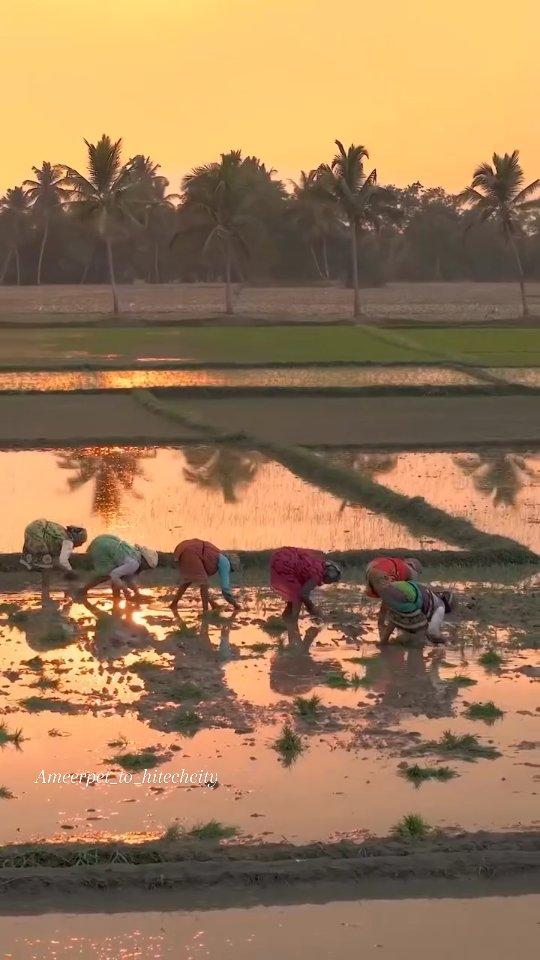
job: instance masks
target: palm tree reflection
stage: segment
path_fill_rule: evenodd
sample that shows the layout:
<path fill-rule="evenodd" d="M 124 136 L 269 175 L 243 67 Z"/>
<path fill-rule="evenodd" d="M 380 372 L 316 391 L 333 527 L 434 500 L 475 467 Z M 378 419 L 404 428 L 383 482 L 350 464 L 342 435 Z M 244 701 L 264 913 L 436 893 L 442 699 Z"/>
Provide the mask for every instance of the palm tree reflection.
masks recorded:
<path fill-rule="evenodd" d="M 331 459 L 336 465 L 349 470 L 361 473 L 371 479 L 377 475 L 391 473 L 396 467 L 398 460 L 398 456 L 393 454 L 379 453 L 363 453 L 359 451 L 351 450 L 343 450 L 335 454 L 331 454 Z M 352 504 L 345 500 L 341 502 L 339 510 L 340 514 L 348 506 L 357 506 L 357 504 Z"/>
<path fill-rule="evenodd" d="M 187 481 L 212 491 L 220 491 L 226 503 L 236 503 L 244 490 L 254 479 L 262 460 L 261 454 L 255 452 L 223 447 L 196 446 L 183 451 L 187 465 L 184 469 L 184 476 Z"/>
<path fill-rule="evenodd" d="M 144 478 L 144 473 L 139 461 L 156 456 L 156 451 L 137 448 L 95 447 L 87 447 L 64 452 L 59 455 L 58 464 L 60 468 L 73 471 L 75 475 L 68 479 L 69 490 L 78 490 L 89 482 L 94 484 L 92 503 L 92 512 L 108 523 L 117 519 L 121 510 L 122 500 L 125 493 L 130 493 L 139 499 L 141 495 L 134 491 L 135 479 Z"/>
<path fill-rule="evenodd" d="M 475 489 L 482 494 L 491 498 L 495 505 L 515 506 L 518 495 L 522 488 L 530 482 L 538 482 L 540 475 L 532 462 L 533 458 L 510 452 L 497 452 L 492 454 L 471 454 L 455 455 L 454 461 L 466 476 L 471 477 Z"/>

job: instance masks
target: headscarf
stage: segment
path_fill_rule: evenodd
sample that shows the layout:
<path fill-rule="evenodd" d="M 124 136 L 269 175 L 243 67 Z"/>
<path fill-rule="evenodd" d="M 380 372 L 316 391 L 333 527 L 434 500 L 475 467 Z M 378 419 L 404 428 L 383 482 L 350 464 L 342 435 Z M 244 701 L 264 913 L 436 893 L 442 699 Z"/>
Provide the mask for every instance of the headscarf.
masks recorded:
<path fill-rule="evenodd" d="M 72 525 L 68 525 L 66 529 L 69 536 L 75 546 L 80 546 L 84 544 L 87 540 L 87 532 L 86 528 L 81 527 Z"/>

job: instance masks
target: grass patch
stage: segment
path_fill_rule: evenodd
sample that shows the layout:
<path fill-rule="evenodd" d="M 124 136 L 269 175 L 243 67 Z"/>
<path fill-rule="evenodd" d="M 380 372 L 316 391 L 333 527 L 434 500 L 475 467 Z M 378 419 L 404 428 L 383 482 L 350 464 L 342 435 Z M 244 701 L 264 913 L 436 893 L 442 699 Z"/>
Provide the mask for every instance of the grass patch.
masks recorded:
<path fill-rule="evenodd" d="M 467 708 L 465 712 L 466 717 L 473 720 L 481 720 L 488 723 L 494 723 L 497 719 L 501 719 L 504 715 L 503 711 L 495 705 L 493 701 L 481 702 L 471 703 Z"/>
<path fill-rule="evenodd" d="M 414 752 L 421 753 L 435 752 L 444 755 L 450 755 L 468 761 L 474 761 L 481 758 L 494 759 L 502 755 L 496 748 L 488 744 L 482 744 L 476 735 L 470 734 L 455 734 L 450 731 L 445 731 L 441 739 L 437 741 L 430 741 L 416 748 Z"/>
<path fill-rule="evenodd" d="M 120 735 L 117 739 L 107 742 L 107 746 L 113 749 L 125 749 L 128 744 L 128 739 L 124 735 Z"/>
<path fill-rule="evenodd" d="M 116 765 L 127 771 L 134 772 L 138 772 L 148 768 L 152 768 L 162 763 L 163 759 L 160 755 L 153 751 L 149 750 L 142 750 L 136 752 L 117 754 L 105 760 L 104 762 Z"/>
<path fill-rule="evenodd" d="M 46 689 L 57 690 L 60 683 L 60 678 L 55 678 L 41 677 L 30 687 L 34 688 L 46 690 Z"/>
<path fill-rule="evenodd" d="M 201 728 L 203 721 L 199 714 L 193 711 L 185 710 L 177 710 L 171 721 L 171 729 L 186 736 L 194 736 L 197 731 Z"/>
<path fill-rule="evenodd" d="M 263 654 L 269 650 L 273 648 L 273 644 L 262 642 L 258 642 L 247 646 L 252 652 L 259 654 Z"/>
<path fill-rule="evenodd" d="M 262 620 L 258 623 L 262 630 L 271 635 L 282 634 L 287 628 L 287 624 L 283 618 L 279 616 L 269 616 L 266 620 Z"/>
<path fill-rule="evenodd" d="M 190 701 L 197 703 L 208 698 L 206 693 L 201 687 L 194 683 L 189 681 L 185 681 L 167 685 L 162 688 L 165 696 L 171 700 L 179 702 L 186 701 Z"/>
<path fill-rule="evenodd" d="M 28 712 L 33 713 L 48 711 L 52 712 L 71 713 L 77 712 L 75 707 L 67 701 L 51 699 L 46 697 L 31 696 L 20 701 L 20 705 L 25 708 Z"/>
<path fill-rule="evenodd" d="M 457 674 L 452 677 L 447 679 L 448 683 L 461 687 L 465 687 L 475 685 L 477 684 L 477 681 L 464 674 Z"/>
<path fill-rule="evenodd" d="M 280 755 L 285 766 L 290 766 L 296 760 L 303 750 L 301 739 L 289 724 L 285 724 L 281 734 L 274 744 L 274 748 Z"/>
<path fill-rule="evenodd" d="M 432 831 L 431 827 L 420 814 L 412 813 L 403 816 L 393 828 L 392 833 L 397 837 L 403 840 L 416 840 L 426 838 Z"/>
<path fill-rule="evenodd" d="M 494 649 L 488 649 L 478 659 L 478 663 L 487 669 L 492 670 L 500 668 L 504 662 L 504 658 Z"/>
<path fill-rule="evenodd" d="M 400 774 L 411 782 L 418 786 L 429 780 L 437 780 L 444 783 L 458 775 L 449 767 L 445 766 L 431 767 L 423 767 L 416 764 L 410 766 L 406 765 L 400 770 Z"/>
<path fill-rule="evenodd" d="M 18 729 L 14 731 L 9 731 L 6 724 L 2 722 L 0 725 L 0 747 L 8 743 L 12 743 L 18 747 L 23 742 L 22 729 Z"/>
<path fill-rule="evenodd" d="M 187 832 L 187 835 L 203 841 L 216 841 L 235 836 L 238 832 L 237 828 L 233 826 L 224 824 L 219 821 L 213 819 L 203 824 L 196 825 Z"/>
<path fill-rule="evenodd" d="M 321 699 L 318 695 L 313 695 L 312 697 L 306 698 L 299 696 L 295 698 L 294 703 L 298 716 L 307 720 L 314 720 L 320 715 Z"/>
<path fill-rule="evenodd" d="M 330 688 L 339 689 L 356 689 L 361 686 L 367 685 L 366 679 L 359 676 L 357 673 L 349 674 L 342 670 L 337 669 L 328 672 L 323 679 L 323 683 Z"/>
<path fill-rule="evenodd" d="M 14 796 L 9 789 L 3 786 L 0 786 L 0 799 L 8 800 L 9 799 L 14 799 Z"/>

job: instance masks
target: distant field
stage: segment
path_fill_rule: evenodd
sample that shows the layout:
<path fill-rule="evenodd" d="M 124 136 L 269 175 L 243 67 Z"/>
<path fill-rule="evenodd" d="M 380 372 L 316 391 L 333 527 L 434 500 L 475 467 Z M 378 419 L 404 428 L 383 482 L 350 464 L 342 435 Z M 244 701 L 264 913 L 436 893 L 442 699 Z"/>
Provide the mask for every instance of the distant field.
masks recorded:
<path fill-rule="evenodd" d="M 38 365 L 44 361 L 67 365 L 86 360 L 120 360 L 128 364 L 138 359 L 213 362 L 256 362 L 387 361 L 425 362 L 448 359 L 494 367 L 540 365 L 540 329 L 517 327 L 488 330 L 480 327 L 415 329 L 398 332 L 353 326 L 329 327 L 221 327 L 179 328 L 141 327 L 23 330 L 5 329 L 0 334 L 0 363 Z"/>
<path fill-rule="evenodd" d="M 409 319 L 420 322 L 430 321 L 453 322 L 516 318 L 520 313 L 519 290 L 516 283 L 397 283 L 381 287 L 362 290 L 362 301 L 366 315 L 381 319 Z M 339 286 L 325 287 L 238 287 L 235 296 L 237 313 L 241 315 L 278 317 L 292 319 L 326 319 L 351 316 L 351 291 Z M 0 320 L 25 315 L 46 319 L 51 316 L 71 315 L 82 316 L 108 314 L 111 308 L 110 290 L 107 286 L 59 286 L 0 287 Z M 122 310 L 128 314 L 174 314 L 185 319 L 223 314 L 223 287 L 218 284 L 175 284 L 143 285 L 120 286 L 119 291 Z M 529 284 L 531 312 L 540 314 L 540 283 Z"/>

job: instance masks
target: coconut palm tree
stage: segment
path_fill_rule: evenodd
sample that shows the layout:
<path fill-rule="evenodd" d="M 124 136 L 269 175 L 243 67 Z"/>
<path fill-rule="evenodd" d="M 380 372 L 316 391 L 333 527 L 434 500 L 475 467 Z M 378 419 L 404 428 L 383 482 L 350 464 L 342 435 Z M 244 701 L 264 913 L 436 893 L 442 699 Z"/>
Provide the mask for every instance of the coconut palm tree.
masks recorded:
<path fill-rule="evenodd" d="M 152 251 L 152 267 L 153 281 L 158 284 L 161 280 L 160 273 L 160 241 L 171 239 L 173 215 L 175 211 L 175 201 L 180 199 L 178 194 L 167 193 L 169 185 L 167 178 L 159 174 L 160 165 L 154 163 L 149 156 L 136 155 L 126 163 L 126 170 L 133 181 L 138 198 L 141 202 L 141 209 L 138 215 L 142 217 L 143 227 Z"/>
<path fill-rule="evenodd" d="M 13 256 L 15 260 L 16 280 L 18 286 L 21 282 L 20 246 L 27 237 L 29 225 L 30 202 L 24 187 L 18 186 L 7 190 L 5 195 L 0 201 L 0 213 L 4 235 L 6 236 L 8 251 L 2 270 L 0 282 L 4 281 Z"/>
<path fill-rule="evenodd" d="M 138 196 L 135 179 L 121 162 L 122 140 L 113 141 L 105 133 L 95 145 L 85 140 L 88 152 L 88 177 L 69 167 L 65 167 L 64 183 L 71 190 L 70 203 L 81 218 L 94 224 L 100 239 L 105 243 L 114 314 L 120 313 L 116 284 L 113 255 L 113 243 L 126 235 L 126 228 L 130 223 L 139 225 L 134 215 L 134 211 L 141 208 L 142 202 Z"/>
<path fill-rule="evenodd" d="M 492 455 L 468 454 L 455 456 L 454 461 L 465 474 L 471 477 L 475 489 L 493 500 L 494 505 L 514 506 L 518 495 L 523 486 L 529 482 L 537 482 L 539 478 L 539 473 L 530 459 L 514 452 L 496 452 Z"/>
<path fill-rule="evenodd" d="M 250 452 L 236 450 L 228 448 L 196 447 L 185 449 L 184 456 L 188 465 L 184 469 L 184 475 L 187 481 L 208 489 L 222 491 L 224 502 L 229 503 L 238 503 L 239 492 L 253 481 L 257 473 L 261 460 L 260 455 Z"/>
<path fill-rule="evenodd" d="M 26 191 L 26 196 L 31 203 L 34 211 L 38 216 L 43 225 L 43 230 L 38 261 L 36 281 L 39 286 L 41 282 L 43 260 L 52 216 L 59 211 L 69 195 L 69 191 L 62 186 L 64 178 L 63 168 L 59 165 L 53 165 L 48 162 L 43 162 L 41 167 L 32 167 L 35 179 L 26 180 L 23 185 Z"/>
<path fill-rule="evenodd" d="M 481 223 L 491 219 L 497 223 L 507 244 L 511 249 L 515 257 L 521 293 L 523 317 L 529 315 L 525 286 L 524 271 L 516 239 L 522 229 L 522 216 L 525 211 L 540 206 L 540 198 L 534 196 L 540 188 L 540 178 L 523 187 L 524 175 L 519 159 L 519 150 L 514 150 L 511 155 L 507 153 L 501 156 L 494 152 L 491 165 L 487 162 L 479 165 L 474 172 L 471 185 L 461 192 L 457 198 L 459 202 L 470 207 L 475 215 L 475 219 Z"/>
<path fill-rule="evenodd" d="M 313 170 L 308 173 L 301 171 L 299 183 L 292 181 L 293 191 L 289 209 L 292 218 L 308 243 L 311 256 L 318 274 L 321 278 L 330 279 L 327 252 L 327 240 L 336 230 L 337 224 L 335 206 L 320 185 L 320 176 L 318 170 Z M 321 263 L 316 251 L 318 246 L 320 250 Z"/>
<path fill-rule="evenodd" d="M 397 211 L 394 194 L 391 190 L 377 186 L 377 173 L 374 168 L 368 175 L 364 169 L 364 162 L 369 156 L 367 149 L 363 146 L 350 145 L 347 151 L 341 141 L 335 140 L 338 151 L 330 165 L 320 165 L 318 172 L 319 181 L 327 196 L 333 199 L 348 227 L 351 243 L 352 278 L 354 294 L 353 315 L 356 317 L 361 315 L 359 288 L 358 257 L 358 242 L 360 230 L 363 226 L 377 227 L 383 215 L 396 215 Z"/>

